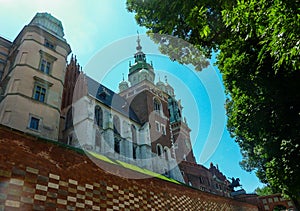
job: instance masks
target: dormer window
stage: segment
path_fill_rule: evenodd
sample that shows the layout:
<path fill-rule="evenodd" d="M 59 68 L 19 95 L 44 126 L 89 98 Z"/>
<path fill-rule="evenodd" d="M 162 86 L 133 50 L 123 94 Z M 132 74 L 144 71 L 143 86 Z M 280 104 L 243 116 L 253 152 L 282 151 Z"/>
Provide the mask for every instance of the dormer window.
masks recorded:
<path fill-rule="evenodd" d="M 102 99 L 106 99 L 106 94 L 104 92 L 100 92 L 102 93 L 99 93 L 99 95 Z"/>
<path fill-rule="evenodd" d="M 106 96 L 110 96 L 110 93 L 103 87 L 102 91 L 99 93 L 99 96 L 104 99 L 106 99 Z"/>

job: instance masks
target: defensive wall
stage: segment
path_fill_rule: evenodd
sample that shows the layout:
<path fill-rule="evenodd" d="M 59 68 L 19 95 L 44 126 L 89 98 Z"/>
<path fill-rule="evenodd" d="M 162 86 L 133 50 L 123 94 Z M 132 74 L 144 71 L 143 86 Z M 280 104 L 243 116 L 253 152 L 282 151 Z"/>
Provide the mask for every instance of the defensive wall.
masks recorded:
<path fill-rule="evenodd" d="M 258 210 L 256 205 L 238 201 L 231 198 L 222 197 L 198 190 L 163 177 L 152 177 L 145 179 L 128 179 L 133 178 L 142 173 L 117 165 L 117 161 L 101 159 L 92 161 L 83 151 L 55 142 L 36 137 L 2 126 L 0 126 L 0 210 L 160 210 L 213 210 L 224 210 L 253 211 Z M 125 174 L 129 176 L 127 178 L 116 176 Z M 102 170 L 109 168 L 112 173 Z M 105 167 L 103 169 L 98 166 Z"/>

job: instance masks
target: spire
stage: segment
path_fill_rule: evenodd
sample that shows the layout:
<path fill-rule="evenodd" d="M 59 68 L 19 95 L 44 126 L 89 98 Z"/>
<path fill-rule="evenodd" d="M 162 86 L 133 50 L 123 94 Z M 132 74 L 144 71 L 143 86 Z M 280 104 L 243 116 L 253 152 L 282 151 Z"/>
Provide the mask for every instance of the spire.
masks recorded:
<path fill-rule="evenodd" d="M 141 41 L 138 30 L 137 32 L 138 36 L 137 37 L 137 45 L 136 49 L 137 51 L 134 56 L 135 60 L 135 62 L 144 62 L 142 63 L 146 62 L 146 58 L 145 54 L 142 51 Z"/>
<path fill-rule="evenodd" d="M 122 80 L 119 84 L 119 92 L 121 92 L 129 88 L 129 86 L 127 82 L 126 80 L 125 82 L 124 73 L 122 73 L 123 77 Z"/>
<path fill-rule="evenodd" d="M 154 83 L 155 75 L 152 65 L 151 65 L 148 63 L 147 62 L 145 53 L 142 50 L 141 41 L 140 36 L 138 30 L 137 32 L 137 42 L 136 51 L 134 55 L 134 62 L 132 65 L 129 61 L 129 70 L 128 79 L 131 85 L 131 86 L 136 84 L 142 81 L 146 79 L 151 82 Z"/>
<path fill-rule="evenodd" d="M 167 76 L 165 74 L 165 83 L 168 84 Z"/>
<path fill-rule="evenodd" d="M 141 41 L 139 36 L 139 32 L 137 31 L 138 36 L 137 37 L 137 45 L 136 49 L 138 52 L 142 52 L 142 47 L 140 43 L 140 41 Z"/>

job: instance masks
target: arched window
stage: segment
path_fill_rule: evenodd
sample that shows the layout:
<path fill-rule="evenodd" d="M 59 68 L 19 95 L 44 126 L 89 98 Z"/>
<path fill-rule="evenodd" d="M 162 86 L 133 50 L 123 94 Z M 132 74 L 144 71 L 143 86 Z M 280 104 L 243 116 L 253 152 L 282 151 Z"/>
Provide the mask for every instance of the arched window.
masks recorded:
<path fill-rule="evenodd" d="M 132 148 L 133 146 L 133 159 L 136 159 L 137 157 L 137 145 L 133 143 Z"/>
<path fill-rule="evenodd" d="M 116 153 L 120 153 L 120 141 L 116 136 L 114 139 L 114 150 Z"/>
<path fill-rule="evenodd" d="M 94 117 L 95 124 L 102 128 L 103 126 L 103 115 L 101 107 L 97 105 L 96 107 L 95 105 L 95 119 Z"/>
<path fill-rule="evenodd" d="M 164 152 L 165 158 L 168 162 L 170 156 L 170 152 L 168 147 L 164 147 Z"/>
<path fill-rule="evenodd" d="M 66 118 L 65 129 L 67 129 L 73 126 L 73 107 L 70 107 L 68 111 L 67 112 Z"/>
<path fill-rule="evenodd" d="M 159 144 L 158 143 L 156 147 L 157 155 L 160 156 L 162 155 L 162 150 L 163 152 L 162 148 L 163 147 Z"/>
<path fill-rule="evenodd" d="M 132 123 L 131 127 L 132 139 L 132 145 L 133 155 L 133 159 L 136 159 L 137 141 L 137 133 L 136 128 Z"/>
<path fill-rule="evenodd" d="M 131 126 L 132 140 L 133 143 L 137 143 L 137 134 L 136 127 L 132 124 Z"/>
<path fill-rule="evenodd" d="M 114 133 L 120 135 L 120 131 L 121 133 L 120 128 L 120 120 L 118 116 L 114 115 L 113 118 L 113 123 Z"/>
<path fill-rule="evenodd" d="M 160 101 L 156 98 L 154 98 L 154 111 L 155 111 L 159 113 L 160 113 L 161 109 L 161 105 Z"/>

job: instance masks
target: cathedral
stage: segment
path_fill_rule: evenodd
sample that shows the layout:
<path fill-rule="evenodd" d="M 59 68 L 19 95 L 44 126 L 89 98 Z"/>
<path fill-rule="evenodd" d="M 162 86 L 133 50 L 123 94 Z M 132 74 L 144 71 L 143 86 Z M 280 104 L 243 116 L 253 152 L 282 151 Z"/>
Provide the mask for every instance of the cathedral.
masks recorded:
<path fill-rule="evenodd" d="M 128 68 L 128 81 L 122 80 L 116 93 L 85 74 L 74 55 L 68 62 L 67 57 L 71 52 L 71 48 L 64 36 L 62 24 L 58 19 L 47 13 L 37 13 L 29 24 L 25 26 L 13 41 L 0 37 L 0 124 L 21 131 L 28 134 L 50 140 L 58 141 L 72 146 L 103 155 L 109 158 L 129 163 L 166 176 L 204 191 L 223 196 L 230 196 L 229 182 L 216 166 L 211 163 L 209 168 L 197 164 L 193 152 L 190 135 L 190 129 L 186 121 L 182 116 L 182 109 L 181 102 L 176 99 L 173 86 L 167 80 L 155 82 L 156 73 L 152 63 L 147 61 L 147 57 L 143 50 L 140 38 L 137 36 L 136 50 L 133 49 L 133 56 Z"/>

